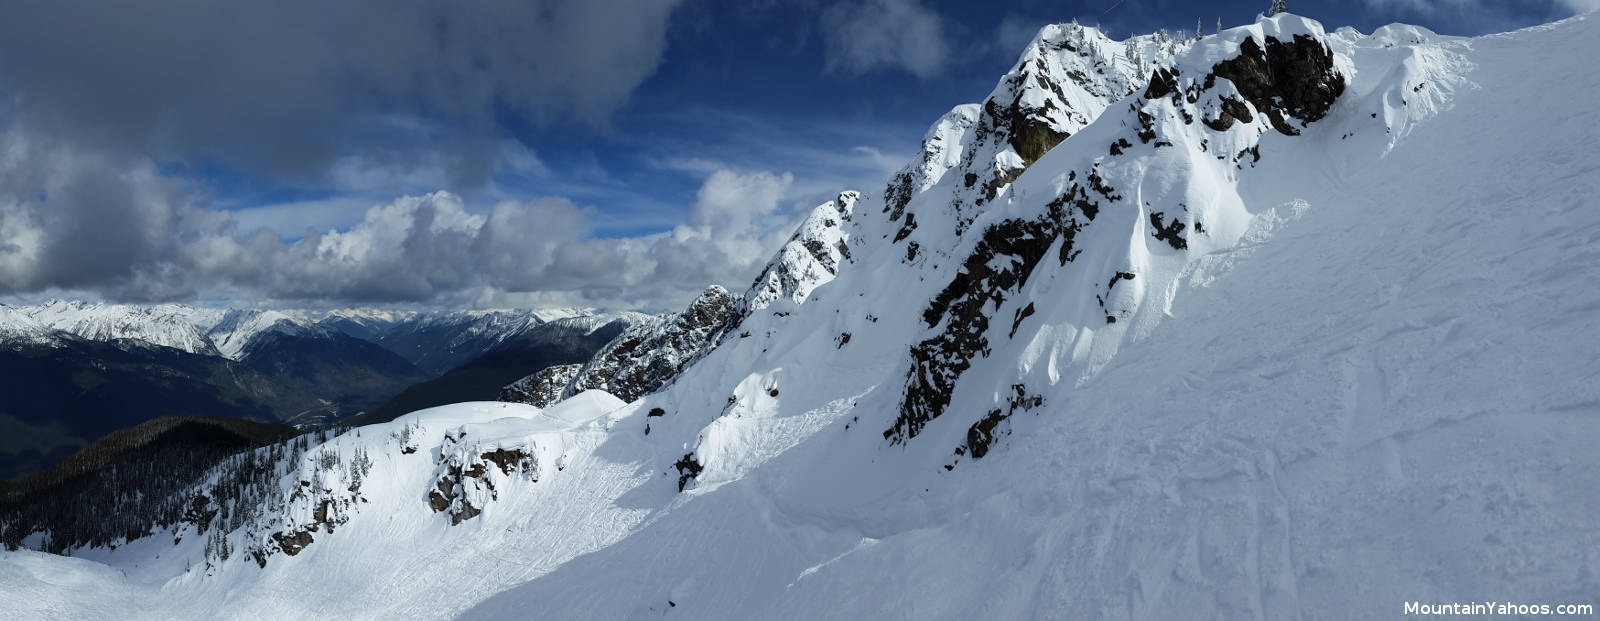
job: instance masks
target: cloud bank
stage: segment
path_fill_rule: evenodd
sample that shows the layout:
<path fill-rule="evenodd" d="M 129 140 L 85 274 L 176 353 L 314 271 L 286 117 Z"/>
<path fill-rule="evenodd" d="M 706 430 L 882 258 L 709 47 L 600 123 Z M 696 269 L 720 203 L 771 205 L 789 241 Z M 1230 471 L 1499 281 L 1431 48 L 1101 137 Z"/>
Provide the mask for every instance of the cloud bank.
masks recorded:
<path fill-rule="evenodd" d="M 431 302 L 537 291 L 543 300 L 610 306 L 660 305 L 681 302 L 712 282 L 742 287 L 790 234 L 799 214 L 780 207 L 794 179 L 789 174 L 711 171 L 689 206 L 683 222 L 668 232 L 636 237 L 593 238 L 589 219 L 593 212 L 559 196 L 499 203 L 487 209 L 471 210 L 458 195 L 441 191 L 370 206 L 360 221 L 344 230 L 310 231 L 292 242 L 263 227 L 246 228 L 228 212 L 205 209 L 203 199 L 141 157 L 116 158 L 97 151 L 78 150 L 15 131 L 0 135 L 0 285 L 0 294 L 72 289 L 93 290 L 114 298 L 143 301 L 180 300 L 221 290 L 256 299 L 358 302 Z"/>
<path fill-rule="evenodd" d="M 248 2 L 82 0 L 71 2 L 28 2 L 9 5 L 0 26 L 0 94 L 12 94 L 11 122 L 97 149 L 142 153 L 162 162 L 175 159 L 313 179 L 321 177 L 339 157 L 355 150 L 399 160 L 445 151 L 456 182 L 479 183 L 486 177 L 501 146 L 496 134 L 497 116 L 507 111 L 537 123 L 574 121 L 600 127 L 662 60 L 669 17 L 680 0 L 487 0 L 459 3 L 420 0 L 283 0 Z"/>

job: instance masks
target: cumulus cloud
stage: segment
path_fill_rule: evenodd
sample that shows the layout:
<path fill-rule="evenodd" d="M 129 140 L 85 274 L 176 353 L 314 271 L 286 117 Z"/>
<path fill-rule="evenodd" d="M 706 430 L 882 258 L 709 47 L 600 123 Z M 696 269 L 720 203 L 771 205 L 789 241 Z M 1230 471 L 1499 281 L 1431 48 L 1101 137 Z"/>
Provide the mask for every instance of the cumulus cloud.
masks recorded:
<path fill-rule="evenodd" d="M 919 0 L 859 0 L 835 5 L 822 12 L 821 21 L 823 27 L 826 65 L 829 70 L 850 73 L 863 73 L 883 69 L 901 69 L 923 78 L 930 78 L 942 72 L 947 58 L 945 26 L 938 13 L 922 5 Z"/>
<path fill-rule="evenodd" d="M 651 256 L 655 264 L 653 276 L 661 279 L 685 274 L 701 282 L 728 283 L 737 278 L 752 278 L 752 270 L 768 259 L 793 223 L 776 213 L 781 199 L 794 180 L 791 174 L 776 175 L 766 172 L 742 174 L 720 169 L 708 176 L 688 209 L 686 221 L 652 246 Z"/>
<path fill-rule="evenodd" d="M 88 145 L 149 154 L 158 160 L 217 161 L 236 168 L 313 177 L 322 175 L 336 159 L 351 152 L 405 154 L 442 150 L 450 153 L 450 171 L 460 183 L 483 181 L 502 146 L 494 134 L 497 114 L 508 111 L 536 122 L 569 121 L 600 125 L 659 64 L 665 48 L 668 19 L 680 0 L 490 0 L 462 3 L 403 0 L 130 3 L 117 0 L 87 0 L 78 2 L 31 2 L 10 6 L 0 24 L 0 90 L 17 97 L 10 113 L 16 121 Z"/>
<path fill-rule="evenodd" d="M 352 302 L 476 303 L 485 300 L 550 300 L 608 306 L 667 308 L 682 303 L 710 283 L 744 287 L 792 230 L 796 214 L 780 208 L 794 179 L 788 173 L 712 171 L 688 207 L 682 223 L 667 232 L 636 237 L 595 238 L 589 221 L 593 211 L 560 197 L 501 202 L 485 208 L 471 209 L 459 195 L 443 191 L 405 197 L 367 207 L 359 221 L 338 230 L 309 230 L 293 241 L 224 212 L 204 208 L 204 197 L 185 193 L 184 184 L 162 175 L 148 159 L 120 159 L 10 132 L 0 138 L 0 294 L 23 294 L 52 290 L 94 291 L 111 298 L 152 302 L 224 294 L 247 299 Z"/>
<path fill-rule="evenodd" d="M 46 286 L 79 287 L 128 277 L 130 266 L 151 262 L 176 226 L 183 197 L 178 187 L 164 179 L 150 162 L 85 152 L 14 130 L 0 136 L 0 241 L 0 288 L 28 290 Z"/>

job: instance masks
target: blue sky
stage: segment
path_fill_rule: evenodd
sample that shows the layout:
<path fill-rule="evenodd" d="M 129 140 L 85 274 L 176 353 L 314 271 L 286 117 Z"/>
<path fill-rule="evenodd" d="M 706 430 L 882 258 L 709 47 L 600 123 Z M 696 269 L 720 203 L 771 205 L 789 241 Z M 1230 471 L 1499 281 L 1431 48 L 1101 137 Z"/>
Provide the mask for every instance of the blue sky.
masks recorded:
<path fill-rule="evenodd" d="M 670 308 L 710 281 L 742 286 L 802 212 L 845 188 L 874 190 L 912 154 L 928 124 L 954 105 L 982 100 L 1042 24 L 1076 19 L 1118 36 L 1249 23 L 1269 2 L 1139 0 L 985 3 L 926 0 L 629 0 L 485 2 L 454 7 L 413 0 L 344 3 L 333 9 L 309 0 L 218 7 L 177 2 L 140 8 L 99 0 L 67 6 L 31 5 L 0 28 L 0 163 L 0 234 L 0 293 L 17 299 L 55 295 L 153 301 L 451 306 L 573 304 Z M 1465 36 L 1507 30 L 1566 17 L 1600 0 L 1293 0 L 1289 7 L 1332 28 L 1349 25 L 1366 32 L 1397 20 Z"/>

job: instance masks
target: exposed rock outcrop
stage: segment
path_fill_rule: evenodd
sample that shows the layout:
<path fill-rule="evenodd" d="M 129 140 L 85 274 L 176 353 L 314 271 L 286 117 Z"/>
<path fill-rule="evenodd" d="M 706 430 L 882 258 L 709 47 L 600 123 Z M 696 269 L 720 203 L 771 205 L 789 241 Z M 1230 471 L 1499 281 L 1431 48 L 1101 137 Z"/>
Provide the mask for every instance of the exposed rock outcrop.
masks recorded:
<path fill-rule="evenodd" d="M 560 391 L 528 392 L 528 400 L 523 402 L 542 407 L 590 389 L 601 389 L 629 403 L 666 385 L 685 368 L 715 347 L 738 322 L 740 302 L 721 286 L 711 285 L 681 313 L 634 325 L 611 342 L 578 370 Z M 551 371 L 551 383 L 558 371 Z"/>
<path fill-rule="evenodd" d="M 952 219 L 957 233 L 963 234 L 983 205 L 1001 195 L 1018 176 L 1046 152 L 1099 117 L 1111 104 L 1143 87 L 1150 67 L 1168 63 L 1192 42 L 1155 35 L 1114 42 L 1097 29 L 1073 24 L 1050 25 L 1042 29 L 1015 65 L 982 103 L 958 106 L 938 121 L 925 136 L 918 157 L 893 178 L 884 193 L 885 210 L 891 221 L 903 222 L 894 241 L 905 240 L 917 227 L 915 215 L 906 212 L 913 197 L 943 183 L 952 191 L 947 213 L 920 215 L 922 223 Z"/>
<path fill-rule="evenodd" d="M 1102 163 L 1136 155 L 1136 150 L 1169 148 L 1177 144 L 1207 145 L 1237 123 L 1257 123 L 1257 131 L 1237 136 L 1228 142 L 1242 147 L 1232 158 L 1240 166 L 1260 160 L 1259 139 L 1267 124 L 1285 136 L 1298 136 L 1301 128 L 1325 117 L 1345 87 L 1345 77 L 1335 68 L 1332 52 L 1316 32 L 1293 34 L 1289 43 L 1266 35 L 1264 48 L 1249 34 L 1235 47 L 1237 56 L 1217 63 L 1207 71 L 1181 71 L 1176 65 L 1152 71 L 1141 98 L 1130 105 L 1124 127 L 1142 143 L 1136 146 L 1127 136 L 1116 136 L 1097 158 L 1059 178 L 1066 188 L 1038 217 L 1001 220 L 985 226 L 980 240 L 961 264 L 961 268 L 929 305 L 922 318 L 933 334 L 912 346 L 903 399 L 896 420 L 882 434 L 893 443 L 905 442 L 947 409 L 959 379 L 976 358 L 990 356 L 992 314 L 1021 291 L 1054 244 L 1061 267 L 1078 257 L 1077 237 L 1106 209 L 1137 209 L 1142 216 L 1127 222 L 1176 253 L 1190 248 L 1188 234 L 1204 229 L 1182 202 L 1165 211 L 1150 204 L 1150 195 L 1136 203 L 1129 200 L 1105 178 Z M 1090 282 L 1108 282 L 1099 300 L 1106 324 L 1117 324 L 1130 309 L 1111 306 L 1109 299 L 1118 282 L 1135 280 L 1138 274 L 1116 267 L 1101 275 L 1086 275 Z M 972 451 L 986 451 L 995 427 L 1016 408 L 985 417 L 969 430 L 969 444 Z M 1014 312 L 1007 338 L 1014 337 L 1021 322 L 1038 310 L 1031 304 Z M 1121 230 L 1106 233 L 1138 242 L 1140 236 Z"/>
<path fill-rule="evenodd" d="M 776 300 L 788 299 L 800 304 L 817 287 L 833 279 L 844 264 L 851 260 L 850 237 L 845 225 L 851 220 L 853 209 L 860 197 L 860 192 L 846 191 L 839 194 L 836 199 L 816 207 L 754 282 L 744 299 L 745 313 L 765 308 Z"/>
<path fill-rule="evenodd" d="M 503 388 L 498 398 L 499 401 L 531 404 L 542 407 L 559 400 L 564 390 L 577 376 L 584 365 L 580 364 L 553 365 Z"/>

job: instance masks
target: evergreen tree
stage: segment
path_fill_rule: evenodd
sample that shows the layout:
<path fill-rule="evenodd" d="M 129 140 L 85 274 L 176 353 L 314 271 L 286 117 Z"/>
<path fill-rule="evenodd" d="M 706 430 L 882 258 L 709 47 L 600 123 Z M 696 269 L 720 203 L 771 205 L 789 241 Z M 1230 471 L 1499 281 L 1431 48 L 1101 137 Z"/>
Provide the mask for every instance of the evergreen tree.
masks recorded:
<path fill-rule="evenodd" d="M 1268 16 L 1274 16 L 1282 13 L 1286 13 L 1289 11 L 1287 7 L 1286 0 L 1274 0 L 1274 2 L 1268 13 Z"/>

